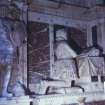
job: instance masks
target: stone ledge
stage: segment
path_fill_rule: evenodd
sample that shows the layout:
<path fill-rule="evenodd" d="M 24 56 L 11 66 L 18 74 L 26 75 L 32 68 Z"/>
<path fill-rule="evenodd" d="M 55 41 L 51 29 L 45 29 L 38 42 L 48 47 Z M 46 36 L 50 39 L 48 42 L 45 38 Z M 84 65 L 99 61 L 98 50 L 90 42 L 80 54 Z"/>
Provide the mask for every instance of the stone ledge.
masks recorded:
<path fill-rule="evenodd" d="M 1 97 L 0 100 L 0 105 L 30 105 L 31 99 L 30 100 L 29 96 L 24 96 L 20 97 L 13 97 L 9 98 Z"/>
<path fill-rule="evenodd" d="M 87 93 L 81 94 L 71 94 L 73 95 L 67 94 L 64 95 L 62 94 L 48 95 L 36 96 L 35 100 L 34 98 L 33 101 L 34 105 L 55 105 L 70 104 L 79 103 L 80 98 L 81 99 L 85 99 L 86 104 L 88 102 L 98 101 L 102 101 L 105 100 L 105 96 L 104 92 L 100 91 L 102 92 Z"/>

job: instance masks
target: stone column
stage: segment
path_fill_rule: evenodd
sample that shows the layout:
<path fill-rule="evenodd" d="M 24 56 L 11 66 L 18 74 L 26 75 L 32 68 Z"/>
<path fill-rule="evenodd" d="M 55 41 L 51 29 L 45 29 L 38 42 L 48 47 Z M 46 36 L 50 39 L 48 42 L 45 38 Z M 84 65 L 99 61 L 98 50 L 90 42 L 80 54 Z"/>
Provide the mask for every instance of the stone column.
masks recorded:
<path fill-rule="evenodd" d="M 20 56 L 19 57 L 19 68 L 20 74 L 20 78 L 19 78 L 21 83 L 23 83 L 27 88 L 27 43 L 23 44 L 19 49 Z"/>
<path fill-rule="evenodd" d="M 93 45 L 92 40 L 92 29 L 90 25 L 87 25 L 87 47 L 92 46 Z"/>
<path fill-rule="evenodd" d="M 28 78 L 27 75 L 28 75 L 27 71 L 28 73 L 27 68 L 27 44 L 28 43 L 24 44 L 23 49 L 24 54 L 23 52 L 23 57 L 24 61 L 23 59 L 24 69 L 24 83 L 27 88 L 28 83 L 27 85 L 28 81 L 27 83 Z"/>
<path fill-rule="evenodd" d="M 105 53 L 105 19 L 102 24 L 101 22 L 101 27 L 102 39 L 102 45 L 104 55 Z"/>
<path fill-rule="evenodd" d="M 50 50 L 50 77 L 53 77 L 54 63 L 54 25 L 50 24 L 49 25 L 49 36 Z"/>
<path fill-rule="evenodd" d="M 97 29 L 97 33 L 98 45 L 103 48 L 103 52 L 105 55 L 105 20 L 102 20 L 99 24 L 98 22 Z"/>
<path fill-rule="evenodd" d="M 100 47 L 102 47 L 102 27 L 101 23 L 98 23 L 97 26 L 97 41 L 99 42 L 97 42 Z"/>

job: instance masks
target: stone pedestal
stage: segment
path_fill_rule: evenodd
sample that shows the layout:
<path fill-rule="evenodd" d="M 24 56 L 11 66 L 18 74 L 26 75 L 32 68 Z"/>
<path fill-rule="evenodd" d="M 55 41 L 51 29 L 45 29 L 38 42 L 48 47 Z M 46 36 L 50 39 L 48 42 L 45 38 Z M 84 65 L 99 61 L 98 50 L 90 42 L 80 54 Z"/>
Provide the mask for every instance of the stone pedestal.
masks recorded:
<path fill-rule="evenodd" d="M 30 105 L 30 101 L 31 101 L 28 96 L 21 96 L 23 97 L 19 97 L 5 98 L 0 98 L 0 105 Z"/>
<path fill-rule="evenodd" d="M 35 100 L 34 98 L 33 101 L 33 105 L 83 105 L 85 104 L 83 103 L 87 103 L 85 105 L 87 105 L 89 104 L 88 103 L 91 103 L 89 105 L 92 105 L 94 104 L 93 103 L 94 100 L 94 103 L 97 103 L 93 105 L 95 105 L 105 105 L 103 104 L 98 104 L 98 101 L 102 101 L 105 100 L 105 96 L 103 92 L 94 92 L 96 93 L 91 93 L 77 94 L 70 94 L 66 95 L 58 94 L 48 95 L 36 96 Z M 81 102 L 81 98 L 82 100 L 84 102 Z"/>

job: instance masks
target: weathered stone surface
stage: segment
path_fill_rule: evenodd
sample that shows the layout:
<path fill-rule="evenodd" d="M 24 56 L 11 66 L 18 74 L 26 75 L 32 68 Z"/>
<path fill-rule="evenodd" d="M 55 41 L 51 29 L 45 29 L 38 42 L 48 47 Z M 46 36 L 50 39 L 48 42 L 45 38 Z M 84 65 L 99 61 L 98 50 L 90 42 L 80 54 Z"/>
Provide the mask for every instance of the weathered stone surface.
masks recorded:
<path fill-rule="evenodd" d="M 28 58 L 29 62 L 28 60 L 29 64 L 29 83 L 33 84 L 37 82 L 44 77 L 48 77 L 50 73 L 50 59 L 49 40 L 48 25 L 46 24 L 34 22 L 30 22 L 29 25 L 29 31 L 30 33 L 28 41 Z"/>

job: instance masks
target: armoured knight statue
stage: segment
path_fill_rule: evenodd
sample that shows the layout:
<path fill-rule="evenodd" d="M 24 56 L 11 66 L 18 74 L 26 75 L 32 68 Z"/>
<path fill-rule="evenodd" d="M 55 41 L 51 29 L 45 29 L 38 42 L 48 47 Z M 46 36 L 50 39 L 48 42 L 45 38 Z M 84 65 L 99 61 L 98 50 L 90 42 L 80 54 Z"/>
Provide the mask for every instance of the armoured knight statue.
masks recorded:
<path fill-rule="evenodd" d="M 55 54 L 57 58 L 57 60 L 55 62 L 55 70 L 54 77 L 57 79 L 63 80 L 69 83 L 71 82 L 69 81 L 75 80 L 77 77 L 77 73 L 74 59 L 77 55 L 75 51 L 71 48 L 67 42 L 67 33 L 65 29 L 61 29 L 57 31 L 56 34 L 56 43 Z"/>
<path fill-rule="evenodd" d="M 55 50 L 54 48 L 56 58 L 58 58 L 55 61 L 54 66 L 54 70 L 50 72 L 52 72 L 52 77 L 53 81 L 42 80 L 40 84 L 40 88 L 41 88 L 39 92 L 41 94 L 58 93 L 62 94 L 66 94 L 65 92 L 72 94 L 70 93 L 75 92 L 75 93 L 79 92 L 83 92 L 83 90 L 78 86 L 74 86 L 75 84 L 74 80 L 75 81 L 78 77 L 76 68 L 75 64 L 75 60 L 74 60 L 77 56 L 76 52 L 71 48 L 67 42 L 67 33 L 65 29 L 58 29 L 60 30 L 56 31 L 56 37 Z"/>

